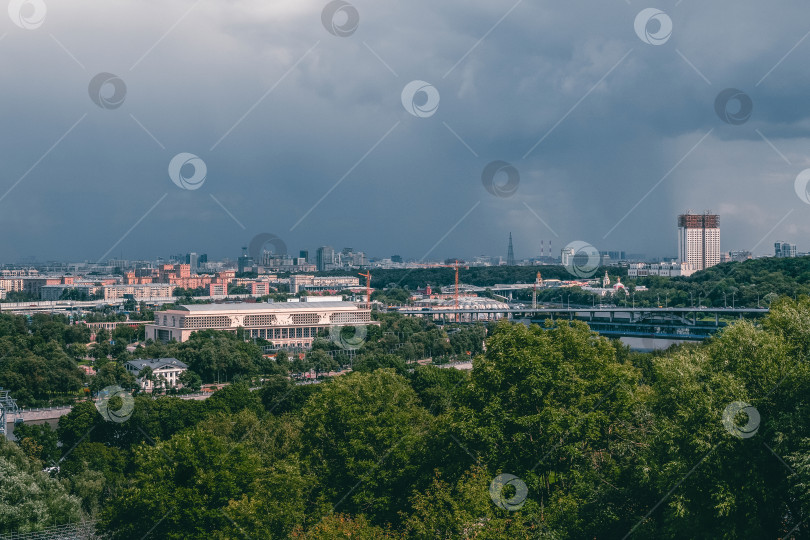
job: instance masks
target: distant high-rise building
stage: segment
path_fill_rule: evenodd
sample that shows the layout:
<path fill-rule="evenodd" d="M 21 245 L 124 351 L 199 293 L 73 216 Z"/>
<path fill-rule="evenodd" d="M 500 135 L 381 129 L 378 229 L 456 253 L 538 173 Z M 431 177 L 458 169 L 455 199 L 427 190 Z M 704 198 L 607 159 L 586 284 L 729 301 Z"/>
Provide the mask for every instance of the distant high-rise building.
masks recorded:
<path fill-rule="evenodd" d="M 508 246 L 507 261 L 507 266 L 512 266 L 516 265 L 513 247 L 512 235 L 510 231 L 509 236 Z"/>
<path fill-rule="evenodd" d="M 775 257 L 780 258 L 793 258 L 797 257 L 797 245 L 786 242 L 778 241 L 774 245 Z"/>
<path fill-rule="evenodd" d="M 729 252 L 729 259 L 734 262 L 742 262 L 753 258 L 751 252 L 746 250 L 733 250 Z"/>
<path fill-rule="evenodd" d="M 323 271 L 331 269 L 335 263 L 335 250 L 330 246 L 320 246 L 316 253 L 316 266 L 318 271 Z"/>
<path fill-rule="evenodd" d="M 208 263 L 208 258 L 207 254 L 200 254 L 198 260 L 198 265 L 201 266 L 207 263 Z"/>
<path fill-rule="evenodd" d="M 403 261 L 401 256 L 399 255 L 392 255 L 391 257 L 391 261 L 394 263 L 402 263 Z"/>
<path fill-rule="evenodd" d="M 192 270 L 196 270 L 199 265 L 199 261 L 197 253 L 192 252 L 185 255 L 185 263 L 190 265 Z"/>
<path fill-rule="evenodd" d="M 623 261 L 627 259 L 626 252 L 617 250 L 612 250 L 610 251 L 605 251 L 601 252 L 601 255 L 608 258 L 609 260 L 616 261 Z"/>
<path fill-rule="evenodd" d="M 237 263 L 239 273 L 251 272 L 254 262 L 252 257 L 247 254 L 247 247 L 242 247 L 243 251 L 242 255 L 238 258 Z"/>
<path fill-rule="evenodd" d="M 686 213 L 678 216 L 678 244 L 679 262 L 692 264 L 696 270 L 703 270 L 720 263 L 720 239 L 719 216 L 711 213 L 698 214 Z"/>
<path fill-rule="evenodd" d="M 300 250 L 299 253 L 299 258 L 304 259 L 304 262 L 308 264 L 309 260 L 308 250 Z"/>
<path fill-rule="evenodd" d="M 574 247 L 566 247 L 561 250 L 561 255 L 560 260 L 562 266 L 568 266 L 573 263 L 573 259 L 576 253 Z"/>

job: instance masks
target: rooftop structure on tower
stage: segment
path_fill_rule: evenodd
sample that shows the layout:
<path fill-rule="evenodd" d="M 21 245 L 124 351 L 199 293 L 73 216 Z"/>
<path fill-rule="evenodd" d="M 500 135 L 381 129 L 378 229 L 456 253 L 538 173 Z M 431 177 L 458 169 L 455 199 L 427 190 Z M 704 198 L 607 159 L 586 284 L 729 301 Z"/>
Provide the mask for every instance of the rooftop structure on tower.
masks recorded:
<path fill-rule="evenodd" d="M 513 248 L 512 235 L 510 231 L 509 236 L 508 250 L 507 259 L 507 266 L 515 266 L 515 258 Z"/>

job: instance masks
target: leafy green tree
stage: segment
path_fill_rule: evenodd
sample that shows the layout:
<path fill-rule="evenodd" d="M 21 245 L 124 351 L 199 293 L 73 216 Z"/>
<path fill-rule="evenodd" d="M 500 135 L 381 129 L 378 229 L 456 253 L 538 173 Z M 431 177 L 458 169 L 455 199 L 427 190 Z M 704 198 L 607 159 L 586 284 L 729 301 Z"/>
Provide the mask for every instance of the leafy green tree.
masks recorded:
<path fill-rule="evenodd" d="M 386 529 L 371 524 L 365 516 L 361 515 L 334 514 L 326 516 L 314 526 L 306 531 L 299 529 L 293 533 L 292 538 L 304 540 L 330 540 L 334 539 L 359 540 L 394 540 L 402 536 Z"/>
<path fill-rule="evenodd" d="M 709 536 L 724 538 L 784 536 L 806 516 L 799 499 L 784 496 L 794 488 L 795 478 L 779 456 L 798 456 L 810 431 L 810 405 L 805 398 L 810 382 L 810 370 L 805 360 L 790 353 L 800 351 L 807 337 L 795 334 L 790 324 L 810 317 L 809 304 L 789 301 L 774 304 L 774 312 L 760 329 L 747 322 L 737 323 L 703 346 L 683 349 L 656 359 L 651 406 L 658 426 L 650 445 L 652 468 L 649 482 L 641 486 L 651 491 L 646 500 L 662 500 L 662 506 L 638 529 L 643 535 L 660 537 Z M 756 430 L 742 436 L 735 426 L 745 426 L 751 417 L 745 414 L 735 417 L 730 425 L 725 413 L 735 401 L 752 405 L 760 419 L 754 421 Z M 677 484 L 677 491 L 664 497 Z M 782 332 L 768 331 L 779 326 Z"/>
<path fill-rule="evenodd" d="M 61 417 L 58 422 L 57 433 L 59 441 L 62 443 L 62 447 L 68 449 L 74 447 L 82 439 L 88 435 L 91 429 L 95 427 L 98 421 L 102 420 L 94 403 L 88 401 L 84 401 L 76 404 L 68 414 Z"/>
<path fill-rule="evenodd" d="M 171 352 L 173 356 L 187 364 L 189 368 L 199 374 L 205 382 L 228 381 L 237 376 L 248 378 L 254 377 L 259 374 L 259 367 L 262 362 L 262 350 L 255 344 L 241 340 L 236 336 L 227 332 L 215 331 L 194 332 L 189 340 L 176 346 Z"/>
<path fill-rule="evenodd" d="M 92 379 L 90 383 L 90 390 L 93 392 L 98 392 L 106 387 L 116 385 L 126 389 L 134 388 L 136 384 L 135 376 L 130 373 L 121 363 L 114 361 L 108 362 L 98 369 L 96 374 Z"/>
<path fill-rule="evenodd" d="M 200 391 L 202 384 L 202 380 L 200 376 L 195 372 L 191 370 L 185 370 L 178 378 L 179 381 L 184 387 L 194 391 Z"/>
<path fill-rule="evenodd" d="M 69 452 L 65 449 L 66 454 L 59 464 L 59 479 L 69 490 L 71 494 L 80 498 L 84 513 L 89 516 L 96 517 L 111 494 L 120 492 L 126 483 L 125 471 L 127 471 L 129 464 L 126 453 L 118 448 L 101 443 L 84 440 Z"/>
<path fill-rule="evenodd" d="M 317 372 L 322 373 L 326 373 L 340 368 L 339 364 L 332 357 L 322 350 L 314 350 L 309 356 L 309 360 L 314 366 Z"/>
<path fill-rule="evenodd" d="M 205 407 L 209 414 L 220 412 L 228 414 L 232 414 L 247 409 L 257 414 L 261 414 L 263 410 L 260 397 L 257 392 L 251 391 L 248 385 L 244 383 L 234 383 L 223 388 L 214 393 L 211 397 L 205 400 Z"/>
<path fill-rule="evenodd" d="M 99 343 L 106 342 L 110 340 L 111 339 L 111 335 L 109 331 L 103 328 L 102 328 L 97 331 L 96 336 L 96 342 Z"/>
<path fill-rule="evenodd" d="M 417 396 L 404 378 L 391 370 L 378 370 L 372 373 L 355 373 L 332 380 L 310 399 L 302 414 L 305 430 L 302 437 L 306 462 L 320 481 L 318 498 L 336 505 L 338 511 L 354 513 L 360 511 L 368 514 L 380 523 L 393 522 L 407 503 L 407 494 L 414 480 L 422 474 L 422 453 L 425 449 L 425 438 L 431 423 L 430 415 L 419 405 Z"/>
<path fill-rule="evenodd" d="M 396 355 L 369 352 L 360 355 L 354 363 L 353 366 L 354 371 L 368 373 L 380 369 L 392 369 L 396 372 L 402 375 L 406 374 L 408 370 L 408 366 L 402 358 Z"/>
<path fill-rule="evenodd" d="M 469 379 L 468 373 L 454 369 L 444 369 L 433 366 L 417 366 L 411 378 L 411 385 L 417 393 L 424 406 L 434 414 L 448 413 L 453 405 L 462 399 L 462 390 L 467 387 L 463 383 Z"/>
<path fill-rule="evenodd" d="M 0 437 L 0 532 L 5 533 L 39 531 L 50 525 L 57 525 L 80 520 L 81 510 L 79 498 L 69 495 L 60 483 L 37 469 L 36 465 L 29 461 L 24 452 L 13 443 L 7 441 L 4 437 Z"/>
<path fill-rule="evenodd" d="M 294 530 L 307 520 L 309 507 L 308 501 L 315 480 L 303 474 L 298 459 L 285 459 L 271 462 L 241 497 L 232 499 L 229 504 L 223 511 L 233 521 L 224 526 L 222 537 L 229 538 L 244 536 L 255 538 L 281 539 L 290 537 Z"/>
<path fill-rule="evenodd" d="M 129 486 L 102 511 L 100 528 L 114 539 L 142 538 L 150 529 L 155 537 L 170 539 L 206 539 L 222 530 L 229 530 L 233 525 L 226 512 L 230 502 L 249 492 L 254 479 L 264 476 L 262 460 L 259 454 L 243 446 L 199 428 L 177 434 L 167 441 L 158 441 L 156 446 L 142 445 L 134 449 L 135 472 L 131 478 Z"/>
<path fill-rule="evenodd" d="M 15 424 L 14 435 L 17 440 L 17 443 L 31 460 L 40 461 L 47 464 L 58 461 L 60 456 L 57 433 L 53 430 L 49 424 Z"/>
<path fill-rule="evenodd" d="M 541 537 L 540 524 L 529 519 L 523 512 L 511 513 L 497 507 L 491 499 L 489 488 L 492 478 L 485 468 L 480 466 L 473 466 L 453 486 L 445 481 L 438 471 L 430 485 L 424 492 L 415 492 L 412 498 L 412 509 L 403 525 L 404 537 L 417 539 L 454 538 L 498 539 L 503 538 L 530 538 Z"/>
<path fill-rule="evenodd" d="M 584 323 L 563 321 L 555 327 L 526 326 L 504 322 L 499 323 L 488 341 L 486 354 L 473 359 L 473 370 L 465 404 L 453 411 L 450 432 L 461 444 L 452 446 L 441 463 L 444 470 L 451 471 L 471 454 L 483 462 L 491 464 L 492 472 L 504 471 L 522 478 L 532 494 L 531 500 L 544 506 L 543 523 L 551 529 L 572 537 L 590 537 L 604 534 L 615 535 L 625 526 L 625 506 L 633 497 L 624 490 L 609 491 L 601 488 L 630 483 L 638 468 L 634 454 L 640 409 L 633 390 L 638 385 L 640 373 L 632 366 L 618 361 L 616 348 L 610 341 L 591 332 Z M 598 506 L 590 503 L 595 499 L 599 500 Z"/>
<path fill-rule="evenodd" d="M 292 412 L 298 412 L 302 410 L 310 397 L 321 389 L 323 385 L 297 385 L 286 377 L 275 375 L 266 379 L 265 383 L 260 392 L 261 400 L 265 410 L 276 415 Z"/>

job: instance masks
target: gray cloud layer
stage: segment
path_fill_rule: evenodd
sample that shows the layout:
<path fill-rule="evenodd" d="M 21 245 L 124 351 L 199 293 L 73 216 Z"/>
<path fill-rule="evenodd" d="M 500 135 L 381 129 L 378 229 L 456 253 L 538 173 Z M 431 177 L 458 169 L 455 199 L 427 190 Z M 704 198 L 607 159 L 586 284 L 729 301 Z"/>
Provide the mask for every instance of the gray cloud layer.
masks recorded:
<path fill-rule="evenodd" d="M 807 6 L 798 0 L 771 6 L 756 2 L 660 3 L 675 28 L 670 39 L 660 47 L 645 43 L 634 33 L 634 19 L 643 6 L 619 1 L 554 4 L 531 2 L 353 2 L 361 21 L 351 37 L 333 37 L 321 24 L 322 1 L 76 2 L 46 2 L 48 15 L 41 27 L 25 31 L 6 19 L 0 25 L 0 59 L 3 119 L 0 188 L 0 262 L 26 257 L 96 260 L 118 243 L 110 254 L 139 259 L 189 250 L 231 257 L 256 234 L 269 231 L 283 238 L 291 250 L 350 245 L 376 255 L 424 256 L 447 233 L 429 257 L 505 254 L 508 231 L 513 232 L 517 257 L 537 255 L 541 239 L 554 241 L 555 252 L 569 241 L 584 240 L 598 247 L 672 257 L 675 252 L 675 216 L 683 209 L 720 211 L 724 249 L 753 249 L 766 254 L 776 239 L 792 240 L 806 251 L 810 208 L 797 198 L 792 187 L 796 174 L 809 166 L 808 65 Z M 738 126 L 723 123 L 714 112 L 715 95 L 731 86 L 749 93 L 755 106 L 750 121 Z M 199 190 L 183 191 L 166 174 L 171 158 L 182 151 L 198 155 L 207 164 L 207 179 Z M 412 79 L 430 82 L 442 96 L 437 112 L 428 118 L 416 118 L 403 109 L 400 92 Z M 520 171 L 521 184 L 513 197 L 495 198 L 482 186 L 481 171 L 494 159 L 509 162 Z M 88 83 L 99 72 L 115 73 L 127 84 L 126 101 L 116 109 L 99 108 L 88 96 Z"/>

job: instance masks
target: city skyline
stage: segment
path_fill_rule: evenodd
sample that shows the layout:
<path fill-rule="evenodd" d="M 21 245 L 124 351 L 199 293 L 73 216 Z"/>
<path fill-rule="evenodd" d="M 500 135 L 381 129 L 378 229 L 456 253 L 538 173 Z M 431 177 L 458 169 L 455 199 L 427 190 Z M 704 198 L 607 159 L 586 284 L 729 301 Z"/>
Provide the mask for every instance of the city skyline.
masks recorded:
<path fill-rule="evenodd" d="M 230 7 L 179 3 L 153 12 L 132 1 L 101 8 L 88 2 L 48 6 L 47 17 L 26 27 L 6 21 L 2 60 L 6 74 L 26 74 L 7 87 L 3 160 L 6 174 L 0 181 L 0 226 L 16 232 L 0 239 L 2 259 L 101 260 L 123 249 L 129 258 L 145 258 L 191 244 L 219 259 L 250 237 L 268 230 L 292 246 L 340 245 L 346 237 L 372 255 L 392 250 L 413 259 L 501 253 L 508 231 L 516 237 L 516 258 L 531 256 L 538 247 L 527 239 L 552 238 L 558 247 L 578 239 L 603 250 L 622 248 L 668 258 L 675 252 L 667 216 L 691 207 L 708 207 L 723 215 L 725 247 L 765 254 L 777 239 L 801 242 L 809 233 L 807 196 L 797 195 L 796 178 L 809 165 L 808 135 L 804 29 L 789 7 L 778 12 L 760 4 L 729 14 L 721 5 L 680 5 L 667 9 L 672 34 L 654 39 L 636 24 L 638 6 L 540 6 L 519 2 L 511 7 L 481 2 L 465 3 L 461 10 L 424 3 L 382 11 L 358 4 L 359 24 L 344 32 L 324 24 L 322 2 L 304 2 Z M 765 48 L 749 38 L 753 33 L 767 40 Z M 767 33 L 757 26 L 768 19 Z"/>
<path fill-rule="evenodd" d="M 322 250 L 330 250 L 329 260 L 341 256 L 360 256 L 360 261 L 382 261 L 392 259 L 392 262 L 433 262 L 454 259 L 472 261 L 483 258 L 499 260 L 501 264 L 510 264 L 510 253 L 513 248 L 512 233 L 509 232 L 506 254 L 479 253 L 472 255 L 427 259 L 417 259 L 413 257 L 403 257 L 393 248 L 388 255 L 370 255 L 363 250 L 345 246 L 339 249 L 329 245 L 320 245 L 314 249 L 290 249 L 274 235 L 266 233 L 258 235 L 252 239 L 249 246 L 241 246 L 241 255 L 235 256 L 211 257 L 212 262 L 238 262 L 244 256 L 251 256 L 251 264 L 259 264 L 258 258 L 287 258 L 293 261 L 302 259 L 323 271 Z M 697 270 L 704 266 L 698 261 L 703 255 L 686 255 L 686 231 L 684 227 L 687 216 L 702 223 L 703 217 L 711 218 L 713 227 L 719 225 L 718 216 L 708 211 L 698 215 L 688 209 L 685 214 L 678 215 L 678 229 L 674 255 L 654 256 L 625 249 L 598 249 L 603 257 L 608 256 L 610 260 L 647 261 L 691 261 Z M 208 252 L 181 251 L 166 256 L 160 255 L 144 258 L 128 258 L 121 252 L 97 263 L 106 263 L 110 261 L 148 262 L 173 261 L 189 263 L 192 268 L 202 268 L 201 264 L 209 261 Z M 561 260 L 559 248 L 555 248 L 552 240 L 541 239 L 538 251 L 533 254 L 514 256 L 513 264 L 529 261 L 544 261 Z M 718 227 L 712 250 L 712 262 L 707 267 L 729 260 L 735 260 L 735 254 L 753 254 L 746 250 L 724 248 L 720 242 Z M 774 256 L 778 257 L 803 255 L 795 243 L 777 239 L 771 252 L 764 251 L 757 256 Z M 93 261 L 61 260 L 48 260 L 42 261 L 30 259 L 12 262 L 0 260 L 0 266 L 23 266 L 27 264 L 68 263 L 89 263 Z M 781 245 L 792 246 L 792 251 L 786 256 L 782 251 Z M 562 251 L 575 244 L 580 245 L 581 241 L 574 241 L 562 246 Z M 699 227 L 697 221 L 688 227 Z M 367 263 L 361 262 L 354 266 L 363 266 Z"/>

